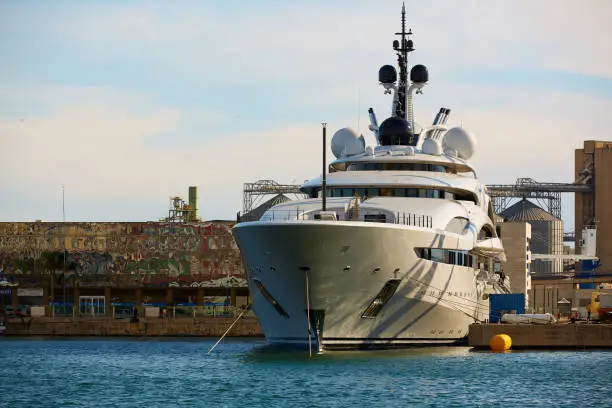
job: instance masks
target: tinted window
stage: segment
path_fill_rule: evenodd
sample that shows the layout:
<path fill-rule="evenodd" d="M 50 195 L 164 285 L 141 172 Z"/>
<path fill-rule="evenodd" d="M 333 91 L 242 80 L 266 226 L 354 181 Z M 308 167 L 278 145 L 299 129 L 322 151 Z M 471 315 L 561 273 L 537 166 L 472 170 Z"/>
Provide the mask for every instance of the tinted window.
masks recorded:
<path fill-rule="evenodd" d="M 415 248 L 415 251 L 418 257 L 424 259 L 440 263 L 464 266 L 471 266 L 472 262 L 472 258 L 467 251 L 455 250 L 432 248 Z"/>
<path fill-rule="evenodd" d="M 327 197 L 355 197 L 355 195 L 362 198 L 368 197 L 369 198 L 379 196 L 434 198 L 439 199 L 446 199 L 451 200 L 455 199 L 476 202 L 473 195 L 467 193 L 457 194 L 436 189 L 412 188 L 327 188 Z M 319 188 L 312 196 L 313 198 L 322 196 Z"/>
<path fill-rule="evenodd" d="M 347 166 L 348 171 L 398 171 L 420 171 L 443 172 L 447 172 L 451 171 L 444 166 L 439 164 L 417 163 L 384 163 L 360 162 L 358 163 L 352 163 Z"/>

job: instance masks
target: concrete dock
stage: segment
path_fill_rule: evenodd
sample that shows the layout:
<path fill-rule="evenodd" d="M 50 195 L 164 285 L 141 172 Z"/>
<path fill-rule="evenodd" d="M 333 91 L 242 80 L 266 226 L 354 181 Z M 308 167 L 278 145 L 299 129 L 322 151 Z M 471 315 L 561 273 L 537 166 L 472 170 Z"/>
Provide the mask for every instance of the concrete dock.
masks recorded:
<path fill-rule="evenodd" d="M 512 338 L 512 349 L 543 348 L 549 349 L 562 348 L 575 348 L 579 349 L 590 348 L 612 348 L 612 324 L 585 324 L 562 323 L 545 325 L 529 324 L 474 324 L 470 326 L 468 340 L 469 345 L 476 348 L 489 348 L 489 341 L 496 334 L 507 334 Z"/>
<path fill-rule="evenodd" d="M 188 337 L 193 336 L 218 338 L 228 329 L 235 319 L 214 317 L 206 318 L 150 319 L 133 322 L 128 319 L 102 319 L 42 318 L 24 318 L 23 320 L 14 317 L 8 321 L 4 335 L 9 336 L 122 336 L 131 337 L 135 336 L 166 337 Z M 232 328 L 227 336 L 232 337 L 264 337 L 256 318 L 252 317 L 242 317 Z"/>

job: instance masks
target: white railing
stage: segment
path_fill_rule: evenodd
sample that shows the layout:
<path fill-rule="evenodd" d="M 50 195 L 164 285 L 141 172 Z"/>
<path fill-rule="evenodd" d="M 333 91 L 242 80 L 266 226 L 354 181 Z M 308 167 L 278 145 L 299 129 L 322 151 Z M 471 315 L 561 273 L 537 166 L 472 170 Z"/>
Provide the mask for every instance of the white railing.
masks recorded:
<path fill-rule="evenodd" d="M 301 210 L 298 208 L 290 210 L 268 210 L 259 221 L 264 222 L 286 221 L 307 220 L 334 220 L 330 215 L 335 213 L 335 220 L 338 221 L 347 221 L 370 222 L 393 224 L 422 227 L 425 228 L 432 228 L 433 223 L 432 216 L 407 212 L 391 212 L 367 210 L 354 211 L 353 209 L 343 210 L 345 209 L 333 209 L 323 212 L 320 210 Z"/>

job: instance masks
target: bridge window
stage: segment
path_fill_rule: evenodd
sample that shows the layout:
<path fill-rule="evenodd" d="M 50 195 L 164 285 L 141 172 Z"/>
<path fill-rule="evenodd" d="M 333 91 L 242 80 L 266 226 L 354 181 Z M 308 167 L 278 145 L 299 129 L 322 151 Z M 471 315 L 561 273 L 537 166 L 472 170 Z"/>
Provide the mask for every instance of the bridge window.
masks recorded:
<path fill-rule="evenodd" d="M 418 171 L 441 172 L 453 172 L 449 167 L 438 164 L 424 163 L 387 163 L 365 162 L 350 163 L 347 168 L 347 171 Z"/>
<path fill-rule="evenodd" d="M 379 196 L 392 197 L 412 197 L 470 201 L 476 204 L 477 200 L 473 193 L 469 192 L 461 192 L 457 193 L 448 191 L 441 189 L 413 188 L 381 188 L 327 188 L 327 197 L 359 197 L 363 199 Z M 318 187 L 311 196 L 311 198 L 321 197 L 321 191 Z"/>

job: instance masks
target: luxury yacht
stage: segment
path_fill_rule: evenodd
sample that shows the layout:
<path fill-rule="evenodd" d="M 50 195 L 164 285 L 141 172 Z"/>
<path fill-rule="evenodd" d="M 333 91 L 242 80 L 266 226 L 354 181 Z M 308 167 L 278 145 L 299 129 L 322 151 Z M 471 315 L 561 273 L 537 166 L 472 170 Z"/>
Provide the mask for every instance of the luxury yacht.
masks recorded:
<path fill-rule="evenodd" d="M 413 97 L 428 84 L 428 71 L 424 65 L 414 65 L 408 72 L 408 54 L 414 50 L 411 31 L 406 32 L 405 11 L 402 7 L 402 29 L 392 46 L 398 58 L 399 72 L 389 64 L 379 69 L 379 82 L 392 97 L 391 116 L 378 125 L 374 111 L 370 109 L 370 128 L 376 141 L 376 146 L 367 146 L 364 138 L 348 128 L 338 130 L 332 138 L 331 149 L 336 158 L 328 167 L 325 163 L 322 176 L 306 182 L 300 189 L 310 198 L 284 203 L 271 208 L 257 221 L 238 223 L 233 230 L 241 255 L 250 290 L 254 311 L 269 342 L 324 349 L 341 348 L 379 348 L 421 345 L 450 345 L 466 339 L 469 324 L 487 320 L 489 311 L 488 294 L 508 292 L 509 282 L 495 267 L 506 260 L 496 230 L 491 200 L 469 161 L 475 150 L 475 138 L 464 129 L 445 125 L 451 110 L 441 107 L 431 126 L 420 126 L 413 119 Z"/>

